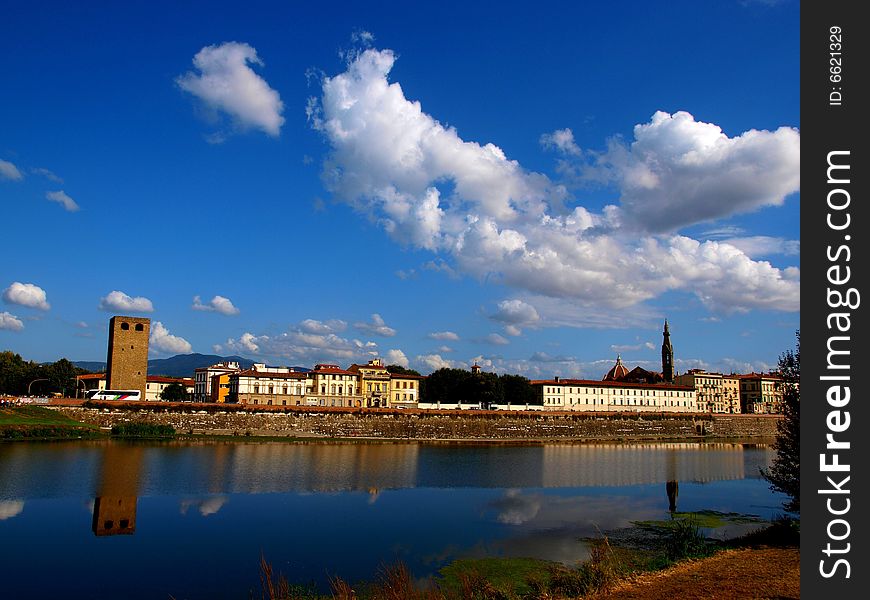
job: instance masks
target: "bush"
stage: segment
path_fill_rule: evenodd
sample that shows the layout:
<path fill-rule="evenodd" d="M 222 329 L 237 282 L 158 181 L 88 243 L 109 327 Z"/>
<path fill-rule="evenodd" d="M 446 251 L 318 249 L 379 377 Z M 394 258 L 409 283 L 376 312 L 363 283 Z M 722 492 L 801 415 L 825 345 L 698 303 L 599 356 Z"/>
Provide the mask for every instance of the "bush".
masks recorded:
<path fill-rule="evenodd" d="M 670 530 L 666 539 L 666 553 L 668 558 L 675 561 L 687 558 L 692 558 L 708 556 L 712 553 L 712 549 L 701 529 L 695 520 L 691 518 L 673 520 L 669 527 Z"/>

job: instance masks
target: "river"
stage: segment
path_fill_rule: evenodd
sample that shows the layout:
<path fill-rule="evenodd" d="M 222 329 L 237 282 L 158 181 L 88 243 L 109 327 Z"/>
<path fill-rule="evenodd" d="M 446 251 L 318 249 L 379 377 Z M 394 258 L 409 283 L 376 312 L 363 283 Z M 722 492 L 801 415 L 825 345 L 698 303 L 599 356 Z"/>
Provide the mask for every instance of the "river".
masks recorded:
<path fill-rule="evenodd" d="M 117 598 L 206 599 L 259 597 L 259 562 L 261 555 L 291 581 L 324 583 L 331 574 L 353 581 L 374 576 L 381 564 L 403 561 L 417 577 L 424 579 L 455 558 L 489 556 L 528 556 L 571 563 L 586 557 L 586 546 L 578 539 L 640 520 L 666 519 L 671 508 L 683 511 L 709 510 L 753 514 L 768 519 L 781 513 L 782 496 L 771 492 L 759 473 L 775 456 L 769 444 L 697 443 L 491 445 L 357 443 L 201 442 L 132 443 L 102 442 L 0 443 L 0 573 L 5 597 Z"/>

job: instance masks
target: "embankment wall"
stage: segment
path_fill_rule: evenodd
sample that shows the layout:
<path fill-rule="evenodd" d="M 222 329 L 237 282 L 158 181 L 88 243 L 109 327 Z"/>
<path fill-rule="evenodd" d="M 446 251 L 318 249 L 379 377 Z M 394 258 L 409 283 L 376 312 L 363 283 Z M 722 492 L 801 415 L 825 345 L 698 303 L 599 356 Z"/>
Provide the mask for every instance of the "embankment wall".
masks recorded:
<path fill-rule="evenodd" d="M 116 424 L 138 422 L 170 425 L 180 433 L 211 435 L 439 440 L 554 440 L 689 439 L 701 437 L 727 438 L 770 437 L 776 435 L 776 424 L 780 417 L 773 415 L 719 415 L 591 414 L 482 412 L 478 413 L 442 411 L 435 413 L 420 411 L 352 411 L 342 412 L 317 410 L 285 412 L 221 411 L 210 412 L 193 408 L 172 411 L 158 405 L 154 407 L 122 409 L 111 408 L 53 407 L 71 418 L 109 428 Z"/>

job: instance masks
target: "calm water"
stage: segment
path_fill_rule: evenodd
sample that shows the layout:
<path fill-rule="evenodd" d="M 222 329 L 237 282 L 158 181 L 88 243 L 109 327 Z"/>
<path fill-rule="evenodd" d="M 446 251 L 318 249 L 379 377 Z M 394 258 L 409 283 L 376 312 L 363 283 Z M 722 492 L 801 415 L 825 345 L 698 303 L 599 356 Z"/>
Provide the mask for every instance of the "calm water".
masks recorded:
<path fill-rule="evenodd" d="M 251 589 L 260 597 L 258 564 L 261 553 L 291 581 L 323 583 L 330 573 L 352 580 L 372 577 L 382 562 L 404 561 L 422 579 L 455 558 L 475 556 L 531 556 L 570 563 L 586 557 L 586 547 L 577 539 L 639 520 L 668 518 L 667 481 L 678 481 L 677 508 L 683 512 L 706 509 L 771 517 L 781 512 L 782 497 L 771 493 L 757 471 L 771 462 L 774 452 L 765 445 L 717 444 L 632 444 L 513 446 L 463 446 L 404 444 L 159 443 L 72 442 L 0 444 L 0 579 L 5 597 L 123 598 L 248 598 Z"/>

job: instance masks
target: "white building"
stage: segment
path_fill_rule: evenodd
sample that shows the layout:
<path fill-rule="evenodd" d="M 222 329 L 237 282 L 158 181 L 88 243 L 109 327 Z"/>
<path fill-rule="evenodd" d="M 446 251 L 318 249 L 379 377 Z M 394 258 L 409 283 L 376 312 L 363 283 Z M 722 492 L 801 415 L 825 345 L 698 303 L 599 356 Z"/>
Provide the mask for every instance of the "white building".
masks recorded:
<path fill-rule="evenodd" d="M 228 361 L 205 367 L 195 369 L 194 380 L 195 383 L 194 388 L 193 400 L 197 402 L 210 402 L 212 397 L 212 377 L 216 375 L 234 373 L 240 371 L 239 363 Z"/>
<path fill-rule="evenodd" d="M 696 395 L 695 388 L 690 386 L 658 383 L 633 383 L 616 381 L 578 380 L 556 378 L 552 380 L 536 380 L 531 382 L 542 404 L 543 409 L 552 411 L 615 412 L 697 412 Z"/>

